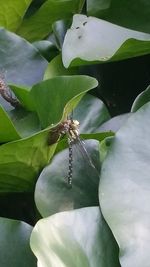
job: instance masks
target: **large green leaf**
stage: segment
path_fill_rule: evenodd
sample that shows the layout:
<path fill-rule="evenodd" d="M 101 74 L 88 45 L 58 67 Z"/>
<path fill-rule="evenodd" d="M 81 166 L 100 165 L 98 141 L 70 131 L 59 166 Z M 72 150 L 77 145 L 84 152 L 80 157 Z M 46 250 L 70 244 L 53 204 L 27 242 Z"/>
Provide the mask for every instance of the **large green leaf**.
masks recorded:
<path fill-rule="evenodd" d="M 87 0 L 87 11 L 88 15 L 93 16 L 99 17 L 106 20 L 119 25 L 141 31 L 148 32 L 150 33 L 150 19 L 149 21 L 150 13 L 150 1 L 148 0 L 142 1 L 144 0 L 132 0 L 132 2 L 129 0 L 105 0 L 101 1 L 97 0 Z"/>
<path fill-rule="evenodd" d="M 122 267 L 130 266 L 143 267 L 149 267 L 150 258 L 149 249 L 150 231 L 149 233 L 150 223 L 150 174 L 150 129 L 149 125 L 150 111 L 150 103 L 147 103 L 142 107 L 127 120 L 125 124 L 116 134 L 102 167 L 100 181 L 99 193 L 100 203 L 103 214 L 113 233 L 120 247 L 120 261 Z"/>
<path fill-rule="evenodd" d="M 47 0 L 40 8 L 37 12 L 28 18 L 24 20 L 21 26 L 18 31 L 18 34 L 31 41 L 36 41 L 45 37 L 51 32 L 52 28 L 52 23 L 57 20 L 61 19 L 65 19 L 69 17 L 72 17 L 72 13 L 73 14 L 80 12 L 83 4 L 85 0 Z"/>
<path fill-rule="evenodd" d="M 20 139 L 20 135 L 19 134 L 15 128 L 11 120 L 8 115 L 2 107 L 1 105 L 0 107 L 0 120 L 1 124 L 0 129 L 0 143 L 2 143 L 15 140 L 18 139 Z"/>
<path fill-rule="evenodd" d="M 36 259 L 32 253 L 29 245 L 30 235 L 32 230 L 31 226 L 23 222 L 4 218 L 0 218 L 0 233 L 1 231 L 0 240 L 0 263 L 1 267 L 13 266 L 14 267 L 25 267 L 29 266 L 32 267 L 36 267 Z"/>
<path fill-rule="evenodd" d="M 34 188 L 35 184 L 37 178 L 39 173 L 42 169 L 49 161 L 50 157 L 54 154 L 55 145 L 49 147 L 47 143 L 48 137 L 48 129 L 28 138 L 17 141 L 11 142 L 0 146 L 0 192 L 32 192 Z"/>
<path fill-rule="evenodd" d="M 73 176 L 72 187 L 71 190 L 67 183 L 67 179 L 69 163 L 69 154 L 68 149 L 62 151 L 55 156 L 52 161 L 50 165 L 45 168 L 42 172 L 37 182 L 35 192 L 35 199 L 37 207 L 39 211 L 44 217 L 55 213 L 59 211 L 69 210 L 86 206 L 93 206 L 98 204 L 98 191 L 97 191 L 99 180 L 99 171 L 100 167 L 99 156 L 99 144 L 96 140 L 91 140 L 87 142 L 85 146 L 88 152 L 88 154 L 93 163 L 96 166 L 96 170 L 91 166 L 89 160 L 78 145 L 73 148 Z"/>
<path fill-rule="evenodd" d="M 118 250 L 117 246 L 109 229 L 102 217 L 100 211 L 98 207 L 91 207 L 68 212 L 59 213 L 47 218 L 43 219 L 38 222 L 34 228 L 31 236 L 31 240 L 30 244 L 33 251 L 38 259 L 38 266 L 41 267 L 57 266 L 70 267 L 119 267 L 118 258 Z"/>
<path fill-rule="evenodd" d="M 64 42 L 62 52 L 63 63 L 66 68 L 71 64 L 74 65 L 86 64 L 90 62 L 101 61 L 101 62 L 109 60 L 119 60 L 146 54 L 150 53 L 150 34 L 135 31 L 112 24 L 106 21 L 102 20 L 92 17 L 88 17 L 84 15 L 74 15 L 73 20 L 72 26 L 67 32 Z"/>
<path fill-rule="evenodd" d="M 22 21 L 22 17 L 23 17 L 28 7 L 32 1 L 32 0 L 11 0 L 1 0 L 0 5 L 0 26 L 2 26 L 6 28 L 6 29 L 11 31 L 15 31 L 20 25 Z"/>
<path fill-rule="evenodd" d="M 131 111 L 134 112 L 135 112 L 145 104 L 150 101 L 150 86 L 149 86 L 145 89 L 147 90 L 145 90 L 137 96 L 132 106 Z"/>
<path fill-rule="evenodd" d="M 78 72 L 77 68 L 73 67 L 73 68 L 66 69 L 63 65 L 61 55 L 57 55 L 54 59 L 52 59 L 50 63 L 49 63 L 44 75 L 44 80 L 52 78 L 56 76 L 69 75 L 78 74 Z"/>
<path fill-rule="evenodd" d="M 13 33 L 9 32 L 4 29 L 0 29 L 0 70 L 2 69 L 6 70 L 6 77 L 8 82 L 27 85 L 32 85 L 42 80 L 43 75 L 48 63 L 40 54 L 36 48 L 26 41 Z"/>
<path fill-rule="evenodd" d="M 32 87 L 31 92 L 31 96 L 40 120 L 42 127 L 44 128 L 52 124 L 57 124 L 61 119 L 63 115 L 64 119 L 72 109 L 76 106 L 79 101 L 87 91 L 92 89 L 98 85 L 97 80 L 93 78 L 88 76 L 81 75 L 75 76 L 60 76 L 52 78 L 53 79 L 46 80 Z"/>

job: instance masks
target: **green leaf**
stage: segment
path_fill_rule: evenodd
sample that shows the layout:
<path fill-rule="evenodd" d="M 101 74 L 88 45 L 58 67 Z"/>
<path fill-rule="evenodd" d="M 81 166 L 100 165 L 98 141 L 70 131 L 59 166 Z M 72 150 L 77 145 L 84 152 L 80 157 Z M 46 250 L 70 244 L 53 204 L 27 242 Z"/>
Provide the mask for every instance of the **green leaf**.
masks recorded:
<path fill-rule="evenodd" d="M 25 110 L 21 108 L 17 108 L 17 110 L 15 109 L 13 110 L 8 113 L 16 129 L 21 137 L 22 138 L 28 137 L 34 134 L 35 133 L 39 132 L 41 129 L 39 120 L 37 114 L 33 112 L 28 112 Z"/>
<path fill-rule="evenodd" d="M 72 17 L 72 14 L 78 13 L 81 9 L 84 2 L 84 0 L 55 0 L 48 0 L 42 5 L 38 11 L 28 18 L 24 20 L 21 26 L 17 32 L 26 39 L 33 42 L 42 39 L 48 35 L 51 31 L 53 22 L 58 21 L 56 20 L 64 19 Z"/>
<path fill-rule="evenodd" d="M 1 124 L 0 129 L 0 143 L 2 143 L 12 141 L 18 139 L 20 139 L 21 138 L 19 134 L 15 128 L 11 120 L 8 115 L 2 107 L 1 105 L 0 107 L 0 120 Z"/>
<path fill-rule="evenodd" d="M 40 53 L 47 61 L 51 61 L 58 53 L 59 52 L 55 45 L 51 42 L 46 40 L 41 40 L 43 41 L 37 41 L 32 44 L 38 49 Z"/>
<path fill-rule="evenodd" d="M 68 30 L 66 34 L 62 50 L 62 55 L 63 63 L 66 68 L 70 65 L 74 65 L 87 64 L 99 61 L 103 62 L 108 60 L 110 61 L 119 60 L 146 54 L 150 53 L 150 34 L 135 31 L 112 24 L 106 21 L 102 20 L 92 17 L 88 17 L 84 15 L 74 15 L 72 24 L 71 29 Z"/>
<path fill-rule="evenodd" d="M 34 188 L 35 184 L 37 178 L 39 173 L 42 169 L 49 161 L 49 160 L 53 154 L 55 149 L 55 145 L 49 147 L 47 144 L 49 130 L 45 130 L 40 132 L 37 134 L 28 138 L 13 142 L 8 143 L 0 146 L 0 192 L 32 192 Z"/>
<path fill-rule="evenodd" d="M 7 81 L 12 83 L 28 85 L 30 86 L 42 80 L 43 75 L 48 63 L 47 62 L 40 54 L 36 48 L 32 45 L 23 39 L 16 35 L 10 32 L 0 28 L 0 69 L 2 69 L 6 70 Z"/>
<path fill-rule="evenodd" d="M 5 267 L 9 266 L 18 267 L 22 266 L 23 267 L 29 266 L 32 267 L 36 267 L 36 259 L 32 253 L 29 245 L 30 235 L 32 230 L 31 226 L 25 223 L 20 221 L 12 220 L 5 218 L 0 218 L 0 233 L 1 231 L 0 240 L 0 252 L 1 250 L 0 257 L 1 267 Z"/>
<path fill-rule="evenodd" d="M 102 167 L 100 180 L 99 193 L 100 205 L 102 209 L 102 212 L 114 235 L 120 247 L 120 261 L 122 267 L 130 266 L 143 267 L 148 267 L 150 258 L 149 249 L 149 244 L 150 234 L 149 230 L 150 224 L 150 208 L 149 204 L 150 200 L 150 144 L 149 140 L 150 134 L 149 120 L 150 116 L 150 103 L 147 103 L 129 118 L 125 125 L 117 132 Z"/>
<path fill-rule="evenodd" d="M 0 5 L 1 5 L 0 10 L 0 26 L 1 26 L 7 29 L 7 30 L 14 31 L 20 26 L 23 17 L 27 9 L 32 1 L 33 0 L 21 0 L 23 1 L 17 0 L 1 0 Z"/>
<path fill-rule="evenodd" d="M 30 92 L 31 88 L 31 87 L 24 86 L 20 85 L 10 84 L 9 85 L 11 89 L 14 93 L 16 97 L 17 97 L 21 104 L 25 109 L 30 111 L 34 111 L 34 105 L 32 100 L 31 100 L 29 92 Z"/>
<path fill-rule="evenodd" d="M 53 32 L 57 41 L 57 45 L 59 50 L 63 49 L 62 48 L 63 43 L 65 35 L 67 30 L 70 27 L 71 21 L 69 18 L 68 20 L 64 19 L 65 20 L 59 20 L 54 22 L 52 26 Z"/>
<path fill-rule="evenodd" d="M 75 109 L 74 108 L 73 115 L 74 119 L 78 120 L 80 123 L 80 133 L 93 133 L 98 132 L 98 130 L 100 126 L 103 122 L 108 120 L 110 117 L 109 113 L 106 107 L 102 101 L 100 99 L 89 94 L 86 94 L 81 100 Z"/>
<path fill-rule="evenodd" d="M 103 219 L 98 207 L 91 207 L 68 212 L 59 213 L 50 217 L 43 219 L 38 222 L 34 228 L 31 236 L 31 240 L 30 244 L 33 251 L 38 259 L 38 266 L 47 267 L 52 266 L 75 267 L 119 267 L 118 258 L 118 249 L 116 244 L 108 227 Z"/>
<path fill-rule="evenodd" d="M 77 76 L 73 76 L 62 76 L 51 78 L 53 79 L 46 80 L 32 87 L 31 94 L 32 98 L 42 126 L 44 128 L 52 124 L 58 123 L 61 119 L 63 114 L 64 119 L 72 109 L 76 106 L 79 101 L 87 91 L 92 89 L 98 85 L 97 80 L 91 77 L 87 76 Z"/>
<path fill-rule="evenodd" d="M 56 76 L 69 75 L 77 74 L 77 68 L 73 67 L 75 68 L 66 69 L 63 65 L 61 55 L 57 55 L 54 59 L 52 59 L 50 63 L 49 63 L 44 75 L 44 80 L 46 80 L 52 78 Z"/>
<path fill-rule="evenodd" d="M 149 86 L 145 89 L 147 90 L 145 90 L 137 96 L 132 106 L 131 111 L 131 112 L 135 112 L 145 104 L 150 101 L 150 86 Z"/>
<path fill-rule="evenodd" d="M 69 158 L 69 154 L 68 149 L 62 151 L 55 156 L 52 161 L 50 165 L 45 168 L 42 172 L 37 182 L 35 192 L 35 199 L 37 207 L 42 216 L 48 216 L 57 212 L 77 208 L 88 206 L 93 206 L 98 204 L 98 191 L 97 191 L 99 180 L 99 171 L 100 167 L 99 154 L 99 142 L 94 140 L 89 140 L 85 145 L 89 156 L 94 164 L 95 168 L 91 167 L 89 160 L 77 144 L 73 149 L 73 171 L 72 188 L 68 187 L 67 181 Z"/>
<path fill-rule="evenodd" d="M 102 19 L 107 20 L 113 23 L 136 30 L 150 33 L 150 19 L 149 21 L 150 13 L 150 4 L 149 0 L 144 1 L 142 0 L 132 0 L 132 4 L 130 0 L 123 1 L 117 0 L 105 0 L 101 1 L 97 0 L 87 0 L 87 13 L 88 15 L 98 17 Z"/>

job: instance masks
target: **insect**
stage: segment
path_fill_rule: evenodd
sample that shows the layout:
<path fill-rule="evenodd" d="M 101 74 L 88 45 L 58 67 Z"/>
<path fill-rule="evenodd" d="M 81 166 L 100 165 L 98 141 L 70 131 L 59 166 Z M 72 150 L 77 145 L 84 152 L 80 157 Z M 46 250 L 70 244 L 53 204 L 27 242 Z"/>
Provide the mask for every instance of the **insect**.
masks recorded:
<path fill-rule="evenodd" d="M 78 121 L 76 120 L 70 119 L 68 119 L 58 125 L 52 132 L 51 137 L 49 144 L 55 143 L 59 138 L 65 135 L 67 136 L 69 149 L 69 162 L 67 180 L 68 184 L 71 188 L 72 184 L 73 168 L 73 147 L 74 143 L 75 145 L 77 144 L 80 150 L 83 155 L 87 160 L 90 165 L 96 170 L 96 169 L 90 157 L 89 156 L 87 151 L 84 145 L 84 142 L 80 139 L 79 132 L 79 127 L 80 125 Z"/>
<path fill-rule="evenodd" d="M 14 107 L 16 107 L 20 105 L 20 103 L 16 97 L 13 97 L 11 92 L 7 84 L 6 85 L 5 77 L 5 73 L 3 70 L 0 74 L 0 95 L 8 102 Z"/>

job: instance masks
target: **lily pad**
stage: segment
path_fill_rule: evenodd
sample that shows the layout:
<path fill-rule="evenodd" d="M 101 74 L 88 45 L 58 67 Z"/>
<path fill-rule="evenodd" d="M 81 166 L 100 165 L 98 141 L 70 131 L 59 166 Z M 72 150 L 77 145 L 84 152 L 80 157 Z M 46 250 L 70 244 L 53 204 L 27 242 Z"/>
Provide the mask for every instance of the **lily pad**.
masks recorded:
<path fill-rule="evenodd" d="M 149 122 L 150 114 L 150 103 L 147 103 L 136 112 L 132 114 L 123 127 L 120 128 L 112 142 L 105 160 L 104 161 L 102 167 L 100 180 L 99 193 L 100 204 L 102 209 L 103 214 L 113 233 L 119 245 L 120 251 L 120 261 L 122 267 L 134 267 L 132 266 L 141 267 L 148 267 L 150 259 L 149 248 L 150 234 L 149 230 L 150 226 L 150 208 L 149 204 L 150 200 L 150 166 L 149 162 L 150 156 L 150 144 L 149 140 L 150 132 Z"/>
<path fill-rule="evenodd" d="M 96 62 L 101 61 L 101 62 L 108 61 L 121 60 L 127 58 L 133 57 L 150 53 L 150 34 L 148 34 L 124 28 L 100 19 L 92 17 L 88 17 L 84 15 L 74 15 L 72 24 L 71 28 L 67 31 L 64 42 L 62 50 L 62 55 L 63 63 L 66 68 L 72 65 L 88 64 L 92 62 Z"/>
<path fill-rule="evenodd" d="M 51 266 L 76 267 L 74 266 L 81 267 L 119 267 L 118 256 L 118 250 L 117 246 L 109 229 L 107 225 L 103 219 L 100 212 L 99 207 L 90 207 L 92 208 L 87 208 L 75 210 L 75 211 L 59 213 L 47 218 L 40 220 L 36 225 L 33 230 L 30 243 L 32 249 L 36 256 L 38 260 L 38 266 L 47 267 Z"/>

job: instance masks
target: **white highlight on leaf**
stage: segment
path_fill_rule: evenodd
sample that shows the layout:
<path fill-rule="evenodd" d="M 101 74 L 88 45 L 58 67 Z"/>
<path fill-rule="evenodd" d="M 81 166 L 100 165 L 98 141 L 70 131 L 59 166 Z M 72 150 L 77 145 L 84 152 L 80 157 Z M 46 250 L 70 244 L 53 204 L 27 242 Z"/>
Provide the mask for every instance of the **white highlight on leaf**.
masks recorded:
<path fill-rule="evenodd" d="M 111 58 L 125 41 L 131 38 L 139 40 L 150 41 L 150 34 L 145 33 L 131 30 L 111 23 L 94 17 L 88 17 L 84 15 L 77 15 L 79 14 L 73 16 L 73 22 L 71 28 L 67 31 L 64 42 L 62 50 L 62 57 L 63 63 L 66 68 L 70 65 L 71 61 L 77 58 L 88 61 L 105 61 Z"/>

